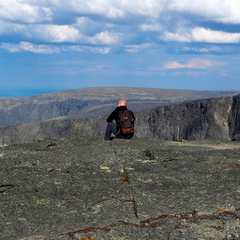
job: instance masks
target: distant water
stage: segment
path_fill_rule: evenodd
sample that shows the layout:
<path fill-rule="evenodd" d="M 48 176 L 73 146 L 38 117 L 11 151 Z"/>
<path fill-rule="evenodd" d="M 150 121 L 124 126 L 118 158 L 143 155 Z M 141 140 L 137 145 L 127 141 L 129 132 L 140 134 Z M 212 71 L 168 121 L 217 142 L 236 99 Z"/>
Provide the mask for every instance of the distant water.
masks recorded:
<path fill-rule="evenodd" d="M 60 91 L 61 90 L 51 89 L 27 89 L 21 90 L 23 89 L 17 90 L 13 89 L 15 90 L 9 89 L 10 90 L 2 89 L 0 91 L 0 98 L 16 98 L 21 97 L 34 96 L 43 94 L 47 93 Z"/>

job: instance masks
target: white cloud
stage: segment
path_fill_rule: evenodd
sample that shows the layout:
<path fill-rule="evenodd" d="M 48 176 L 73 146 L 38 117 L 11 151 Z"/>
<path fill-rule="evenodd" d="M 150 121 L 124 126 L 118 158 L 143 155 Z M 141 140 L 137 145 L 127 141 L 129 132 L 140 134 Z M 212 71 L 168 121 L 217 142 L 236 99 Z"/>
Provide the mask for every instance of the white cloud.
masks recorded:
<path fill-rule="evenodd" d="M 151 18 L 158 18 L 163 10 L 165 5 L 166 0 L 122 0 L 122 6 L 123 6 L 125 11 L 126 11 L 132 15 L 136 15 L 147 16 Z"/>
<path fill-rule="evenodd" d="M 116 1 L 110 0 L 67 0 L 69 1 L 61 0 L 47 0 L 49 1 L 41 0 L 38 1 L 34 0 L 1 0 L 0 5 L 0 18 L 11 20 L 11 21 L 34 22 L 50 21 L 54 15 L 60 16 L 63 13 L 70 15 L 74 13 L 78 13 L 80 17 L 82 15 L 87 15 L 91 14 L 99 16 L 103 16 L 114 19 L 127 17 L 128 15 L 137 16 L 145 16 L 157 18 L 163 10 L 165 5 L 166 0 L 120 0 Z"/>
<path fill-rule="evenodd" d="M 129 45 L 125 46 L 125 51 L 131 53 L 138 53 L 145 49 L 149 49 L 155 47 L 156 47 L 156 45 L 152 43 L 144 43 L 146 44 L 133 45 Z"/>
<path fill-rule="evenodd" d="M 162 28 L 160 24 L 154 23 L 152 24 L 146 23 L 140 25 L 140 30 L 146 32 L 144 31 L 149 32 L 157 32 L 161 30 L 162 30 Z"/>
<path fill-rule="evenodd" d="M 109 54 L 111 52 L 111 48 L 107 47 L 87 47 L 83 49 L 86 50 L 84 51 L 91 52 L 101 54 L 106 55 L 104 54 Z"/>
<path fill-rule="evenodd" d="M 203 19 L 211 21 L 226 23 L 240 23 L 240 16 L 239 12 L 240 6 L 240 1 L 238 0 L 193 0 L 195 1 L 189 0 L 173 0 L 169 2 L 168 10 L 175 11 L 181 13 L 188 14 L 192 14 L 192 16 L 197 16 Z"/>
<path fill-rule="evenodd" d="M 75 45 L 73 46 L 67 46 L 61 47 L 61 51 L 68 51 L 81 52 L 85 52 L 89 53 L 89 52 L 93 53 L 104 54 L 109 54 L 111 52 L 111 48 L 109 47 L 90 47 L 82 46 L 80 47 L 79 45 Z"/>
<path fill-rule="evenodd" d="M 128 0 L 68 0 L 0 0 L 0 37 L 7 37 L 12 42 L 27 42 L 36 41 L 44 43 L 67 43 L 99 45 L 103 45 L 103 52 L 109 52 L 104 45 L 110 45 L 122 47 L 129 52 L 139 52 L 140 50 L 136 48 L 129 48 L 124 45 L 130 46 L 157 43 L 164 41 L 174 41 L 190 43 L 193 42 L 216 43 L 240 43 L 240 33 L 227 32 L 227 23 L 222 30 L 217 31 L 213 29 L 201 26 L 201 22 L 209 23 L 207 22 L 236 23 L 240 23 L 240 15 L 238 11 L 240 8 L 240 0 L 194 0 L 196 1 L 188 0 Z"/>
<path fill-rule="evenodd" d="M 0 7 L 0 17 L 4 17 L 6 19 L 12 20 L 16 19 L 28 22 L 48 21 L 52 19 L 53 14 L 59 16 L 63 13 L 73 14 L 73 13 L 86 16 L 90 14 L 114 19 L 123 18 L 130 16 L 143 16 L 156 19 L 160 17 L 163 12 L 171 11 L 180 13 L 181 14 L 192 14 L 201 18 L 210 19 L 218 22 L 231 23 L 240 23 L 240 16 L 239 14 L 240 4 L 239 0 L 195 0 L 194 2 L 191 0 L 128 0 L 67 0 L 69 1 L 61 0 L 47 0 L 49 1 L 41 0 L 1 0 Z"/>
<path fill-rule="evenodd" d="M 38 6 L 37 4 L 35 5 L 33 0 L 32 3 L 28 3 L 28 1 L 24 1 L 24 0 L 20 1 L 16 0 L 1 0 L 0 5 L 0 18 L 11 21 L 16 22 L 23 22 L 27 23 L 42 22 L 50 21 L 52 18 L 52 12 L 50 8 L 39 5 L 40 2 L 41 4 L 41 1 L 39 1 Z"/>
<path fill-rule="evenodd" d="M 95 49 L 97 50 L 97 53 L 104 54 L 109 54 L 111 50 L 111 48 L 106 48 L 108 47 L 104 48 L 99 48 Z"/>
<path fill-rule="evenodd" d="M 195 47 L 184 47 L 179 51 L 188 52 L 203 53 L 219 52 L 222 52 L 223 49 L 219 47 L 213 46 L 209 47 L 205 47 L 203 48 L 199 47 L 201 48 L 197 47 L 199 48 Z"/>
<path fill-rule="evenodd" d="M 56 47 L 51 45 L 39 44 L 33 44 L 29 42 L 20 42 L 19 44 L 15 44 L 3 43 L 0 44 L 0 48 L 3 49 L 7 50 L 9 52 L 30 52 L 38 54 L 48 54 L 59 53 L 68 51 L 81 52 L 89 53 L 93 53 L 104 54 L 102 55 L 108 54 L 111 52 L 111 48 L 107 47 L 83 47 L 85 46 L 80 47 L 79 45 L 67 46 L 60 46 Z"/>
<path fill-rule="evenodd" d="M 46 41 L 53 42 L 77 42 L 82 37 L 78 30 L 70 26 L 66 25 L 61 26 L 55 25 L 40 25 L 38 26 L 37 26 L 35 31 L 38 35 L 39 38 L 41 38 Z"/>
<path fill-rule="evenodd" d="M 204 59 L 193 59 L 186 63 L 179 63 L 178 61 L 168 62 L 163 66 L 163 69 L 205 69 L 214 67 L 223 66 L 224 64 L 223 62 L 219 61 Z"/>
<path fill-rule="evenodd" d="M 203 42 L 220 43 L 240 43 L 240 33 L 231 33 L 220 31 L 215 31 L 208 29 L 197 27 L 199 28 L 194 28 L 192 31 L 192 37 L 193 41 L 198 42 Z"/>
<path fill-rule="evenodd" d="M 193 29 L 187 29 L 181 28 L 183 29 L 178 29 L 178 31 L 174 33 L 170 32 L 166 32 L 164 35 L 163 39 L 166 41 L 170 41 L 191 42 L 199 42 L 220 43 L 239 43 L 240 41 L 240 33 L 230 33 L 222 31 L 214 31 L 212 30 L 199 27 L 197 27 Z"/>
<path fill-rule="evenodd" d="M 30 24 L 26 25 L 10 23 L 4 23 L 0 29 L 0 33 L 5 34 L 6 34 L 6 29 L 8 28 L 10 29 L 8 33 L 18 38 L 24 39 L 24 41 L 32 41 L 34 40 L 53 43 L 54 42 L 77 42 L 82 39 L 85 39 L 82 35 L 78 30 L 71 26 L 67 25 L 54 25 L 34 24 Z"/>
<path fill-rule="evenodd" d="M 90 40 L 92 43 L 99 44 L 105 44 L 103 45 L 107 44 L 114 45 L 119 43 L 121 34 L 108 32 L 101 32 L 97 34 Z"/>
<path fill-rule="evenodd" d="M 164 4 L 163 3 L 167 0 L 120 0 L 116 1 L 110 0 L 83 0 L 81 3 L 81 7 L 77 8 L 75 7 L 76 10 L 80 12 L 85 11 L 94 14 L 100 14 L 109 18 L 114 18 L 112 19 L 128 17 L 128 15 L 139 16 L 158 17 L 161 12 L 163 8 Z"/>
<path fill-rule="evenodd" d="M 38 45 L 27 42 L 21 42 L 18 44 L 13 44 L 3 43 L 0 45 L 0 49 L 1 48 L 8 50 L 10 52 L 22 52 L 22 51 L 35 53 L 40 54 L 47 54 L 58 53 L 60 52 L 59 48 L 46 45 Z"/>
<path fill-rule="evenodd" d="M 49 1 L 41 0 L 0 0 L 0 18 L 11 21 L 18 22 L 34 23 L 55 21 L 53 19 L 59 19 L 66 16 L 77 17 L 90 16 L 93 18 L 98 17 L 104 17 L 112 19 L 126 18 L 133 19 L 137 17 L 145 17 L 148 19 L 159 19 L 164 14 L 168 15 L 169 19 L 173 17 L 172 12 L 176 12 L 181 14 L 185 14 L 200 17 L 200 19 L 211 20 L 218 22 L 231 23 L 240 23 L 240 13 L 239 15 L 240 4 L 240 0 L 194 0 L 196 1 L 188 0 L 120 0 L 116 1 L 110 0 L 47 0 Z M 143 25 L 143 28 L 148 26 Z"/>
<path fill-rule="evenodd" d="M 120 2 L 116 1 L 115 0 L 115 4 L 112 4 L 114 3 L 108 0 L 103 1 L 99 0 L 89 0 L 85 2 L 85 11 L 88 12 L 96 14 L 100 14 L 107 17 L 112 18 L 120 18 L 124 16 L 124 12 L 120 7 L 118 4 Z M 81 8 L 79 8 L 78 12 L 82 12 Z"/>
<path fill-rule="evenodd" d="M 166 41 L 172 41 L 187 42 L 191 42 L 192 40 L 191 33 L 190 33 L 186 31 L 181 31 L 177 30 L 179 31 L 174 33 L 172 32 L 165 32 L 163 35 L 163 40 Z M 162 39 L 162 37 L 159 38 Z"/>
<path fill-rule="evenodd" d="M 30 28 L 31 28 L 30 25 L 27 25 L 27 26 L 23 24 L 8 22 L 0 20 L 0 34 L 3 35 L 12 36 L 13 40 L 15 36 L 18 35 L 22 37 L 26 36 L 25 35 L 25 34 L 29 36 L 31 31 Z"/>

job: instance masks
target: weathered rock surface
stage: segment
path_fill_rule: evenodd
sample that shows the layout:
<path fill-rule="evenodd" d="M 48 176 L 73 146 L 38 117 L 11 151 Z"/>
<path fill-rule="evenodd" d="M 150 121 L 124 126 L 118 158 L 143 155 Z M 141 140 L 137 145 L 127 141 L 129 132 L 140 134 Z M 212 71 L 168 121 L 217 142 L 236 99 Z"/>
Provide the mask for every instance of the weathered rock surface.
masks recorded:
<path fill-rule="evenodd" d="M 141 139 L 123 140 L 116 139 L 112 141 L 104 142 L 101 137 L 87 138 L 73 136 L 68 138 L 50 139 L 0 148 L 0 240 L 80 240 L 109 239 L 113 240 L 142 239 L 178 239 L 233 240 L 240 239 L 240 146 L 238 142 L 216 141 L 189 141 L 177 142 Z"/>
<path fill-rule="evenodd" d="M 170 140 L 176 141 L 189 140 L 202 140 L 206 139 L 225 140 L 240 140 L 240 94 L 232 97 L 216 98 L 198 100 L 177 104 L 162 106 L 149 110 L 135 112 L 136 118 L 136 136 L 140 138 Z M 33 124 L 28 124 L 9 126 L 0 128 L 0 144 L 3 145 L 15 143 L 21 143 L 43 138 L 56 137 L 62 137 L 70 135 L 95 136 L 103 136 L 106 128 L 106 116 L 97 118 L 51 120 Z"/>

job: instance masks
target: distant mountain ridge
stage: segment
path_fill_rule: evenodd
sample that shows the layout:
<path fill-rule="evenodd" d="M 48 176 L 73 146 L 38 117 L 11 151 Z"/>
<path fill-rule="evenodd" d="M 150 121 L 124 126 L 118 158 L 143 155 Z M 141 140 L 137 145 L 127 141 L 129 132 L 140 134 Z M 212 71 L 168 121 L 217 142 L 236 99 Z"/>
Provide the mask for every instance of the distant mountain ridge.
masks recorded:
<path fill-rule="evenodd" d="M 50 119 L 69 118 L 74 118 L 78 119 L 103 116 L 109 114 L 116 106 L 117 101 L 122 98 L 126 98 L 129 104 L 128 107 L 136 111 L 140 111 L 164 105 L 174 104 L 187 101 L 198 99 L 213 98 L 227 96 L 232 96 L 240 93 L 240 91 L 203 91 L 183 90 L 148 88 L 122 87 L 97 87 L 93 88 L 87 88 L 57 92 L 28 97 L 16 98 L 0 98 L 0 126 L 6 126 L 18 124 L 35 123 L 45 121 Z"/>
<path fill-rule="evenodd" d="M 136 117 L 136 132 L 135 137 L 140 138 L 176 141 L 189 140 L 201 140 L 210 139 L 232 141 L 240 141 L 240 95 L 226 97 L 202 99 L 185 102 L 159 106 L 159 107 L 134 112 Z M 45 138 L 64 137 L 72 135 L 79 136 L 104 136 L 106 125 L 106 116 L 100 116 L 89 118 L 60 118 L 52 120 L 43 121 L 38 123 L 24 124 L 0 127 L 0 145 L 4 146 L 10 144 L 27 142 L 34 140 L 39 140 Z"/>

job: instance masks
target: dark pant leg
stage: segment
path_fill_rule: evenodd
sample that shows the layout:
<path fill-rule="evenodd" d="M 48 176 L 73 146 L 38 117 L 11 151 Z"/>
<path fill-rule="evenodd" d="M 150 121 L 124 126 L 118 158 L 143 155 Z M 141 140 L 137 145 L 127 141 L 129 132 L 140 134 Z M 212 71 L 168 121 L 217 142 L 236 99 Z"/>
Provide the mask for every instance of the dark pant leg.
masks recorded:
<path fill-rule="evenodd" d="M 104 141 L 109 140 L 110 140 L 111 134 L 111 133 L 115 134 L 116 132 L 116 124 L 112 122 L 109 122 L 107 125 L 107 126 L 104 139 L 106 140 Z"/>

